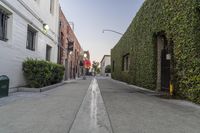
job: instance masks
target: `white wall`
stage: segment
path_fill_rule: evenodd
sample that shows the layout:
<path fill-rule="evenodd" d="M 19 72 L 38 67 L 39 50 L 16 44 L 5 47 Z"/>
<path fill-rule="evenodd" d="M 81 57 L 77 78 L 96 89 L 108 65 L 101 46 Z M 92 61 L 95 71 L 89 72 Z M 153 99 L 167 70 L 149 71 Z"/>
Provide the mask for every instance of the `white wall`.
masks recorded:
<path fill-rule="evenodd" d="M 50 0 L 36 0 L 36 2 L 33 0 L 21 0 L 26 6 L 32 10 L 34 14 L 39 17 L 39 20 L 24 7 L 18 0 L 1 0 L 0 5 L 4 7 L 13 14 L 9 16 L 8 25 L 8 31 L 7 35 L 8 41 L 5 42 L 0 40 L 0 75 L 7 75 L 10 79 L 10 87 L 14 87 L 21 86 L 25 85 L 25 81 L 23 76 L 22 67 L 22 62 L 28 57 L 42 59 L 46 60 L 46 44 L 50 45 L 52 48 L 51 57 L 51 61 L 57 63 L 57 47 L 59 15 L 59 1 L 55 0 L 55 8 L 54 15 L 50 14 Z M 26 49 L 27 32 L 27 28 L 28 24 L 32 26 L 37 30 L 36 45 L 36 49 L 37 50 L 33 51 Z M 50 29 L 45 35 L 42 31 L 43 27 L 43 22 L 49 25 Z"/>
<path fill-rule="evenodd" d="M 106 76 L 105 71 L 105 69 L 107 65 L 111 65 L 111 57 L 109 56 L 104 56 L 101 62 L 101 74 L 102 76 Z"/>

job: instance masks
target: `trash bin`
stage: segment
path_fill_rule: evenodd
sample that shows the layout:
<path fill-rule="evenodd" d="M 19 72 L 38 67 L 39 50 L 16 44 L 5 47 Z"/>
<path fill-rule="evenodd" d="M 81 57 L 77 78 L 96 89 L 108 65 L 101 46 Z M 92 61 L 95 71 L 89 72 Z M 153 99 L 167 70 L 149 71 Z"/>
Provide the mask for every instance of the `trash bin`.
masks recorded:
<path fill-rule="evenodd" d="M 4 97 L 8 96 L 9 88 L 9 78 L 7 76 L 3 75 L 1 76 L 0 77 L 0 98 L 3 97 Z"/>

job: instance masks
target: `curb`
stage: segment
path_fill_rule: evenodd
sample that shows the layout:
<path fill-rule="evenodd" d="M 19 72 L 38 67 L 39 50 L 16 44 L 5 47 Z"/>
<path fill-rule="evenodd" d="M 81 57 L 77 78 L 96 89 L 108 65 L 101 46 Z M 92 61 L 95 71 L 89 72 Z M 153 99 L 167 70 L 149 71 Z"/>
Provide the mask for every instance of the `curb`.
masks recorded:
<path fill-rule="evenodd" d="M 52 85 L 40 88 L 31 88 L 21 87 L 17 89 L 17 92 L 42 92 L 50 90 L 57 87 L 61 86 L 65 84 L 64 82 L 60 83 L 59 83 Z"/>
<path fill-rule="evenodd" d="M 117 80 L 111 78 L 111 80 L 112 80 L 119 83 L 123 84 L 136 89 L 146 91 L 152 93 L 159 93 L 159 92 L 148 89 L 141 87 L 135 85 L 129 84 L 128 83 Z"/>
<path fill-rule="evenodd" d="M 162 99 L 165 100 L 167 102 L 174 103 L 174 104 L 183 106 L 184 104 L 184 106 L 193 107 L 197 109 L 200 109 L 200 105 L 192 102 L 190 101 L 178 99 Z M 111 78 L 112 81 L 123 84 L 130 87 L 140 90 L 146 91 L 152 93 L 154 93 L 158 95 L 163 95 L 163 93 L 151 90 L 141 87 L 129 84 L 125 82 L 119 81 Z"/>
<path fill-rule="evenodd" d="M 15 88 L 11 88 L 9 89 L 9 93 L 24 92 L 42 92 L 50 90 L 63 85 L 66 84 L 71 83 L 77 81 L 75 80 L 67 80 L 69 81 L 64 81 L 60 83 L 55 84 L 48 86 L 47 86 L 40 88 L 31 88 L 23 87 Z"/>
<path fill-rule="evenodd" d="M 16 93 L 18 90 L 18 88 L 10 88 L 9 91 L 9 93 Z"/>

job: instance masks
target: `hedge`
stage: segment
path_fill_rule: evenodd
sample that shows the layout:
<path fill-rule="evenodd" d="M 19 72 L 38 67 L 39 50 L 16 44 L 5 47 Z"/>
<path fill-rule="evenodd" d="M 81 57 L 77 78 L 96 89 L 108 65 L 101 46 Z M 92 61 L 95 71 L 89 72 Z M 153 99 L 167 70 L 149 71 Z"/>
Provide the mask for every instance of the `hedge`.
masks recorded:
<path fill-rule="evenodd" d="M 31 87 L 38 88 L 54 84 L 61 82 L 63 78 L 64 72 L 64 66 L 57 64 L 42 60 L 28 59 L 27 60 L 23 62 L 23 70 L 25 77 L 27 81 L 28 86 Z"/>
<path fill-rule="evenodd" d="M 127 30 L 123 36 L 117 44 L 111 51 L 111 59 L 114 66 L 114 71 L 112 71 L 112 77 L 119 80 L 128 82 L 136 85 L 154 90 L 156 89 L 156 75 L 157 71 L 156 66 L 156 51 L 155 44 L 156 46 L 155 37 L 156 35 L 161 32 L 165 33 L 167 40 L 173 41 L 173 82 L 175 86 L 175 94 L 189 99 L 197 102 L 200 100 L 195 100 L 190 97 L 194 95 L 192 94 L 198 93 L 196 99 L 200 99 L 199 91 L 200 85 L 200 0 L 146 0 L 141 8 L 135 17 Z M 126 53 L 130 53 L 130 68 L 129 72 L 122 71 L 122 58 Z"/>
<path fill-rule="evenodd" d="M 111 73 L 111 65 L 107 65 L 105 69 L 105 73 Z"/>

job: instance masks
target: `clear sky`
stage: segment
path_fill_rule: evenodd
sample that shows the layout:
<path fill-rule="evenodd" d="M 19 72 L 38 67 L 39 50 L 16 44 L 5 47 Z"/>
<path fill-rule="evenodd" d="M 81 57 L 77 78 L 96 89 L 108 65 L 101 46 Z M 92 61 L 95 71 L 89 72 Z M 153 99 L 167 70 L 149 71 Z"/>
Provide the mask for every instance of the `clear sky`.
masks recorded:
<path fill-rule="evenodd" d="M 66 17 L 69 22 L 73 22 L 75 27 L 74 30 L 77 38 L 80 44 L 84 50 L 89 50 L 91 57 L 91 61 L 101 61 L 102 57 L 106 54 L 106 55 L 110 54 L 110 50 L 114 47 L 121 37 L 121 35 L 110 32 L 106 32 L 102 33 L 103 29 L 109 29 L 117 31 L 121 33 L 125 32 L 139 9 L 144 1 L 145 0 L 60 0 L 61 7 Z"/>

